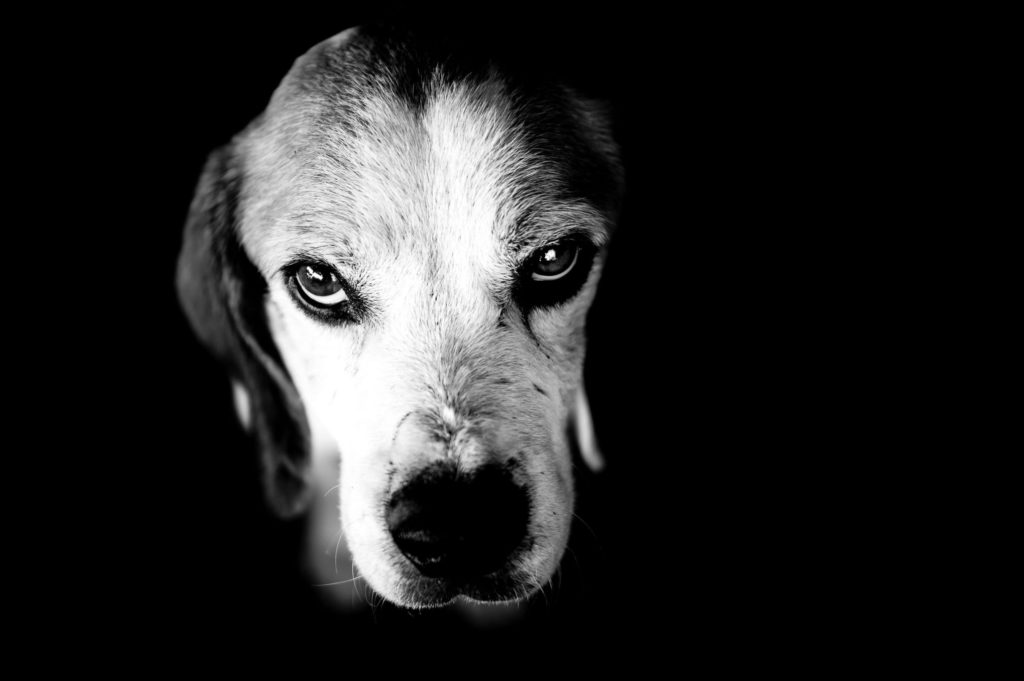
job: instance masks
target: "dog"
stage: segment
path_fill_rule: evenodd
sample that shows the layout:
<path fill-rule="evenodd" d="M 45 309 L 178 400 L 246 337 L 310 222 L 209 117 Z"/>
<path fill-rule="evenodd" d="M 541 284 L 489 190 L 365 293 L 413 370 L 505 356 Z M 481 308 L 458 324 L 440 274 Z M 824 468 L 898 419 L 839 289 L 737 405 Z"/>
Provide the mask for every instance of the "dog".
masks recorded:
<path fill-rule="evenodd" d="M 454 39 L 392 26 L 353 27 L 318 44 L 297 59 L 261 115 L 226 145 L 210 154 L 188 212 L 176 280 L 179 299 L 196 336 L 229 369 L 238 416 L 259 449 L 269 505 L 283 517 L 305 513 L 326 490 L 338 491 L 332 512 L 359 578 L 386 601 L 407 608 L 435 608 L 458 602 L 516 602 L 529 597 L 550 582 L 566 548 L 573 516 L 575 453 L 594 471 L 602 467 L 582 375 L 586 344 L 585 323 L 624 197 L 623 169 L 605 105 Z"/>

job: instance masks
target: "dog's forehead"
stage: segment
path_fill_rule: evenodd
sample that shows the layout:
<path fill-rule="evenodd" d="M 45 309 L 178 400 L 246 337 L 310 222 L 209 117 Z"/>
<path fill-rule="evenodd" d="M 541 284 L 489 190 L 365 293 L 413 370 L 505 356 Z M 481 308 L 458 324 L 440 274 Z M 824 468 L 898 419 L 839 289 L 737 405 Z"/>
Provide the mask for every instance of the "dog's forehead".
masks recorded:
<path fill-rule="evenodd" d="M 606 122 L 587 103 L 559 86 L 516 81 L 476 52 L 454 56 L 430 42 L 377 30 L 352 29 L 321 43 L 299 58 L 273 97 L 264 115 L 247 131 L 242 144 L 245 168 L 243 240 L 255 257 L 275 250 L 272 240 L 292 239 L 296 231 L 336 239 L 377 237 L 397 240 L 429 229 L 468 232 L 491 243 L 515 241 L 528 222 L 531 233 L 578 222 L 580 228 L 605 229 L 611 224 L 619 191 L 618 165 Z"/>

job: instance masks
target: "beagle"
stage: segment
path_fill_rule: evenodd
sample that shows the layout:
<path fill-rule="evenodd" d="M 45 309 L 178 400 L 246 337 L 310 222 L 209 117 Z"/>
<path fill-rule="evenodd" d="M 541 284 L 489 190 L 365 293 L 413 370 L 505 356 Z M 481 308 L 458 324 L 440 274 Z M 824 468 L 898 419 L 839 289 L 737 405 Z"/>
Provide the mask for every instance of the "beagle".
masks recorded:
<path fill-rule="evenodd" d="M 573 456 L 576 451 L 592 469 L 602 468 L 582 379 L 586 320 L 623 194 L 622 170 L 605 109 L 570 89 L 494 60 L 468 44 L 392 26 L 351 28 L 314 46 L 294 63 L 261 115 L 207 160 L 186 223 L 177 274 L 179 299 L 198 338 L 225 364 L 233 380 L 236 408 L 261 455 L 269 504 L 283 517 L 304 513 L 327 493 L 337 491 L 332 515 L 357 577 L 388 602 L 409 608 L 440 607 L 457 601 L 508 602 L 527 598 L 550 581 L 566 548 L 574 507 Z"/>

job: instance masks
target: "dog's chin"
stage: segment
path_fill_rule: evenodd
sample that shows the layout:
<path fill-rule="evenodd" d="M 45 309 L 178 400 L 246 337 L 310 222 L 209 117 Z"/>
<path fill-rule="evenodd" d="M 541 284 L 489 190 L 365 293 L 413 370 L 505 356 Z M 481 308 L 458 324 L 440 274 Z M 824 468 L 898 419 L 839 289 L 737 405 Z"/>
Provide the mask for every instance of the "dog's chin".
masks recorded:
<path fill-rule="evenodd" d="M 412 568 L 406 568 L 390 593 L 382 594 L 391 601 L 406 608 L 419 609 L 441 608 L 459 601 L 493 604 L 510 604 L 524 600 L 538 590 L 541 582 L 524 569 L 505 570 L 472 579 L 425 577 Z"/>

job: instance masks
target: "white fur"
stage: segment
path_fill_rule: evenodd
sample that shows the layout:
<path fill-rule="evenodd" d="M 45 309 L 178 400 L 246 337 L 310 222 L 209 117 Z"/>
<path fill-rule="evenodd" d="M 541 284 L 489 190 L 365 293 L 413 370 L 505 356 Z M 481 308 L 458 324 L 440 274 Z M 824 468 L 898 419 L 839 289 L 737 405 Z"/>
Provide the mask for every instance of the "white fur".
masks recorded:
<path fill-rule="evenodd" d="M 232 381 L 232 389 L 233 401 L 238 419 L 244 430 L 249 431 L 251 428 L 251 407 L 249 394 L 240 382 L 236 381 Z"/>
<path fill-rule="evenodd" d="M 604 460 L 596 441 L 591 413 L 586 392 L 581 381 L 580 388 L 577 392 L 576 397 L 574 417 L 574 427 L 578 445 L 583 459 L 594 472 L 600 472 L 604 467 Z"/>

